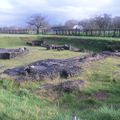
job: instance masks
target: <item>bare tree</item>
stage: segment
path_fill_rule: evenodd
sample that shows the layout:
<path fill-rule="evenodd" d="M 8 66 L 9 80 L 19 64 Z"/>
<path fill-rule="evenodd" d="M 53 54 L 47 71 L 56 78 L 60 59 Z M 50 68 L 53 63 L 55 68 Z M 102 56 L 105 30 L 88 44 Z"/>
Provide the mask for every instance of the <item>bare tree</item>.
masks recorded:
<path fill-rule="evenodd" d="M 112 20 L 112 24 L 113 28 L 120 28 L 120 16 L 116 16 L 118 17 L 114 17 Z"/>
<path fill-rule="evenodd" d="M 40 29 L 47 26 L 48 24 L 46 21 L 46 17 L 45 17 L 40 14 L 39 15 L 35 15 L 31 16 L 28 22 L 27 23 L 31 26 L 32 26 L 36 28 L 36 33 L 39 34 L 40 33 Z"/>
<path fill-rule="evenodd" d="M 70 27 L 68 28 L 73 28 L 73 26 L 78 24 L 78 21 L 76 20 L 69 20 L 65 22 L 65 26 Z"/>
<path fill-rule="evenodd" d="M 84 29 L 97 29 L 98 27 L 95 23 L 94 19 L 90 18 L 90 19 L 81 20 L 79 23 L 79 25 L 83 26 Z"/>
<path fill-rule="evenodd" d="M 111 19 L 112 19 L 110 15 L 106 14 L 103 14 L 105 15 L 95 17 L 94 20 L 95 24 L 100 28 L 98 29 L 106 29 L 110 28 L 111 24 Z"/>
<path fill-rule="evenodd" d="M 106 14 L 101 15 L 103 16 L 99 16 L 92 18 L 80 21 L 79 24 L 80 25 L 82 25 L 84 29 L 107 29 L 111 27 L 111 23 L 112 19 L 110 15 Z"/>

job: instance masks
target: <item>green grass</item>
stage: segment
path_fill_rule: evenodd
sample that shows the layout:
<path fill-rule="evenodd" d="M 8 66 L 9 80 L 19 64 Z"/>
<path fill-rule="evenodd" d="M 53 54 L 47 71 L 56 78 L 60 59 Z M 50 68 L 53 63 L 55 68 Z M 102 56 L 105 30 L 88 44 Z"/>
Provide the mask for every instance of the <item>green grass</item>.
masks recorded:
<path fill-rule="evenodd" d="M 1 37 L 0 40 L 0 47 L 11 47 L 23 45 L 24 41 L 22 42 L 20 38 L 12 39 L 14 38 L 6 37 Z M 4 41 L 4 42 L 3 43 L 3 41 Z"/>
<path fill-rule="evenodd" d="M 113 109 L 112 107 L 108 107 L 104 106 L 105 107 L 102 107 L 96 111 L 91 115 L 90 120 L 119 120 L 120 118 L 120 110 Z"/>
<path fill-rule="evenodd" d="M 55 84 L 63 80 L 45 81 L 38 81 L 34 82 L 30 81 L 29 82 L 19 83 L 8 77 L 3 74 L 0 74 L 0 116 L 0 120 L 72 120 L 73 115 L 75 115 L 82 120 L 119 120 L 120 118 L 120 62 L 120 58 L 116 57 L 109 57 L 109 58 L 92 63 L 84 68 L 84 72 L 78 77 L 74 78 L 70 78 L 70 80 L 77 80 L 81 79 L 85 81 L 85 85 L 80 92 L 74 92 L 69 94 L 67 93 L 62 93 L 62 96 L 60 93 L 53 91 L 40 91 L 40 85 L 46 82 Z M 0 73 L 1 73 L 6 69 L 25 65 L 38 60 L 53 58 L 56 59 L 63 59 L 77 56 L 87 54 L 85 53 L 79 53 L 67 51 L 47 51 L 43 48 L 39 47 L 29 47 L 27 46 L 29 50 L 28 54 L 24 56 L 9 60 L 0 60 Z M 47 41 L 51 43 L 61 44 L 68 43 L 80 48 L 83 47 L 84 49 L 93 51 L 97 50 L 99 51 L 104 49 L 100 46 L 98 47 L 99 43 L 101 46 L 105 41 L 112 41 L 107 39 L 108 40 L 101 40 L 90 38 L 92 42 L 88 46 L 86 42 L 82 44 L 80 38 L 72 37 L 67 38 L 63 36 L 59 37 L 59 39 L 57 35 L 54 39 L 52 35 L 47 39 L 48 36 L 46 36 Z M 1 36 L 0 39 L 0 47 L 7 48 L 11 48 L 10 47 L 14 48 L 23 47 L 25 46 L 26 41 L 30 41 L 38 38 L 38 36 L 27 36 L 23 35 L 19 36 L 11 36 L 7 37 Z M 119 39 L 113 40 L 115 38 L 111 38 L 113 43 L 113 41 L 119 41 Z M 40 36 L 39 35 L 39 39 L 46 39 L 42 37 L 44 36 Z M 56 100 L 56 96 L 59 96 Z"/>
<path fill-rule="evenodd" d="M 49 37 L 45 36 L 47 37 L 39 37 L 37 38 L 42 39 L 47 41 L 52 44 L 61 44 L 61 45 L 65 44 L 69 44 L 73 46 L 83 50 L 86 51 L 100 52 L 103 51 L 108 50 L 108 46 L 111 45 L 120 45 L 120 39 L 118 38 L 108 38 L 102 37 L 104 38 L 98 37 L 75 37 L 71 36 L 71 37 L 60 36 L 52 37 L 53 36 Z"/>
<path fill-rule="evenodd" d="M 66 36 L 50 35 L 36 35 L 38 36 L 34 35 L 0 35 L 1 39 L 0 40 L 5 39 L 5 41 L 2 41 L 2 44 L 0 46 L 5 47 L 11 46 L 11 47 L 15 45 L 24 45 L 26 41 L 30 41 L 36 39 L 43 39 L 47 41 L 52 44 L 52 43 L 55 44 L 70 44 L 81 49 L 83 49 L 89 51 L 99 52 L 105 50 L 106 50 L 106 46 L 111 45 L 116 45 L 120 44 L 120 38 L 104 37 L 96 37 L 80 36 Z M 12 38 L 12 42 L 11 40 Z"/>
<path fill-rule="evenodd" d="M 37 97 L 31 94 L 28 90 L 24 89 L 16 89 L 14 90 L 7 88 L 0 90 L 0 107 L 1 105 L 0 114 L 0 119 L 3 120 L 18 120 L 16 119 L 23 120 L 28 120 L 26 119 L 33 120 L 38 120 L 36 119 L 42 120 L 44 119 L 49 120 L 49 118 L 51 119 L 57 114 L 56 107 L 50 102 L 46 100 L 41 100 Z M 4 85 L 3 89 L 5 87 Z"/>
<path fill-rule="evenodd" d="M 99 52 L 105 50 L 107 50 L 107 46 L 110 45 L 119 45 L 120 43 L 120 38 L 104 37 L 97 37 L 81 36 L 66 36 L 50 35 L 9 35 L 5 34 L 7 35 L 0 35 L 0 47 L 9 47 L 20 46 L 24 46 L 26 42 L 26 41 L 30 41 L 38 39 L 39 40 L 43 39 L 44 40 L 48 42 L 48 43 L 55 44 L 69 44 L 73 45 L 73 46 L 84 50 L 87 51 Z"/>

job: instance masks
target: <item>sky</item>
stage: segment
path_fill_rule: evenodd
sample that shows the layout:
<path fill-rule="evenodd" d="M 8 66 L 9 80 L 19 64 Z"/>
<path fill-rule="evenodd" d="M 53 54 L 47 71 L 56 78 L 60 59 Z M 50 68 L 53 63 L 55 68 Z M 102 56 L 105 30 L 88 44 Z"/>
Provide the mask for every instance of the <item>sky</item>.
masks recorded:
<path fill-rule="evenodd" d="M 44 15 L 49 22 L 56 25 L 58 24 L 62 24 L 66 21 L 72 19 L 80 20 L 96 16 L 96 15 L 100 15 L 104 13 L 107 13 L 113 16 L 119 16 L 120 14 L 120 9 L 119 4 L 120 6 L 120 0 L 0 0 L 0 26 L 21 26 L 26 25 L 27 20 L 28 22 L 29 17 L 35 14 L 40 14 Z"/>

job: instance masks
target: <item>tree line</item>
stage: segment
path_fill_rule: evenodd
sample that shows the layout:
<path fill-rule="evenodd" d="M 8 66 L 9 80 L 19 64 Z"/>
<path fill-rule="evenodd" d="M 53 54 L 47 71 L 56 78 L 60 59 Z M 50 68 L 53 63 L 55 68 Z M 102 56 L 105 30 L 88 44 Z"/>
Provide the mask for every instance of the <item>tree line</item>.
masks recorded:
<path fill-rule="evenodd" d="M 112 17 L 112 16 L 108 14 L 104 14 L 102 15 L 96 16 L 92 18 L 81 20 L 80 21 L 74 20 L 69 20 L 65 22 L 65 26 L 71 27 L 77 24 L 78 25 L 82 26 L 84 29 L 119 29 L 120 27 L 120 16 Z"/>
<path fill-rule="evenodd" d="M 104 15 L 99 15 L 92 18 L 80 20 L 67 20 L 64 24 L 63 26 L 67 26 L 65 27 L 72 29 L 74 25 L 82 26 L 83 29 L 93 29 L 91 30 L 98 29 L 120 29 L 120 16 L 112 17 L 111 15 L 107 14 L 102 14 Z M 27 21 L 28 27 L 29 25 L 28 29 L 34 29 L 38 35 L 40 33 L 41 29 L 50 29 L 52 27 L 49 23 L 49 22 L 44 15 L 40 14 L 35 14 L 37 15 L 34 15 L 30 17 L 29 18 Z M 58 27 L 60 26 L 59 24 Z"/>
<path fill-rule="evenodd" d="M 112 17 L 111 15 L 107 14 L 102 14 L 104 15 L 99 15 L 92 18 L 81 20 L 80 21 L 76 20 L 69 20 L 64 23 L 64 26 L 71 28 L 73 28 L 74 25 L 78 25 L 83 27 L 85 29 L 120 29 L 120 16 Z M 40 33 L 40 29 L 45 27 L 49 27 L 50 26 L 49 21 L 47 21 L 45 16 L 41 14 L 37 14 L 39 15 L 34 15 L 29 18 L 28 22 L 27 22 L 29 26 L 34 28 L 36 29 L 36 33 L 38 34 Z"/>

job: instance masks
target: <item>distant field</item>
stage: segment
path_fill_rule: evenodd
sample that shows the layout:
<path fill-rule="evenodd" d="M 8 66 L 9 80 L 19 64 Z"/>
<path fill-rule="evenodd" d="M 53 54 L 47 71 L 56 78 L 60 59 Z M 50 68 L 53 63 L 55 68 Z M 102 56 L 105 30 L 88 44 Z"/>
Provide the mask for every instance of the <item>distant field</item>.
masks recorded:
<path fill-rule="evenodd" d="M 13 48 L 26 47 L 29 49 L 29 53 L 24 56 L 9 60 L 0 60 L 0 120 L 73 120 L 73 115 L 75 115 L 81 120 L 120 120 L 120 58 L 116 57 L 109 57 L 103 60 L 97 61 L 93 63 L 89 64 L 84 68 L 84 72 L 78 77 L 67 79 L 70 80 L 79 80 L 81 79 L 85 81 L 85 87 L 81 88 L 79 92 L 68 93 L 64 93 L 60 94 L 55 91 L 40 91 L 40 86 L 44 83 L 49 83 L 56 84 L 67 80 L 65 79 L 49 81 L 29 81 L 24 83 L 20 83 L 16 82 L 11 78 L 2 73 L 6 69 L 26 65 L 35 61 L 43 59 L 63 59 L 83 55 L 90 52 L 99 52 L 106 49 L 106 44 L 114 44 L 119 43 L 120 38 L 110 38 L 84 37 L 50 36 L 46 36 L 24 35 L 0 35 L 0 48 Z M 80 52 L 62 51 L 58 51 L 52 50 L 48 51 L 41 47 L 34 47 L 26 46 L 26 41 L 31 41 L 36 39 L 40 40 L 42 39 L 47 41 L 51 44 L 70 44 L 76 47 L 80 48 L 85 49 L 86 52 Z"/>
<path fill-rule="evenodd" d="M 52 38 L 50 37 L 59 38 L 71 38 L 82 39 L 82 38 L 86 39 L 90 39 L 94 40 L 92 39 L 97 40 L 110 40 L 119 41 L 120 40 L 119 36 L 118 38 L 116 37 L 117 38 L 111 37 L 102 37 L 88 36 L 69 36 L 65 35 L 67 36 L 63 35 L 39 35 L 25 34 L 0 34 L 0 37 L 46 37 L 44 38 L 48 37 Z"/>

